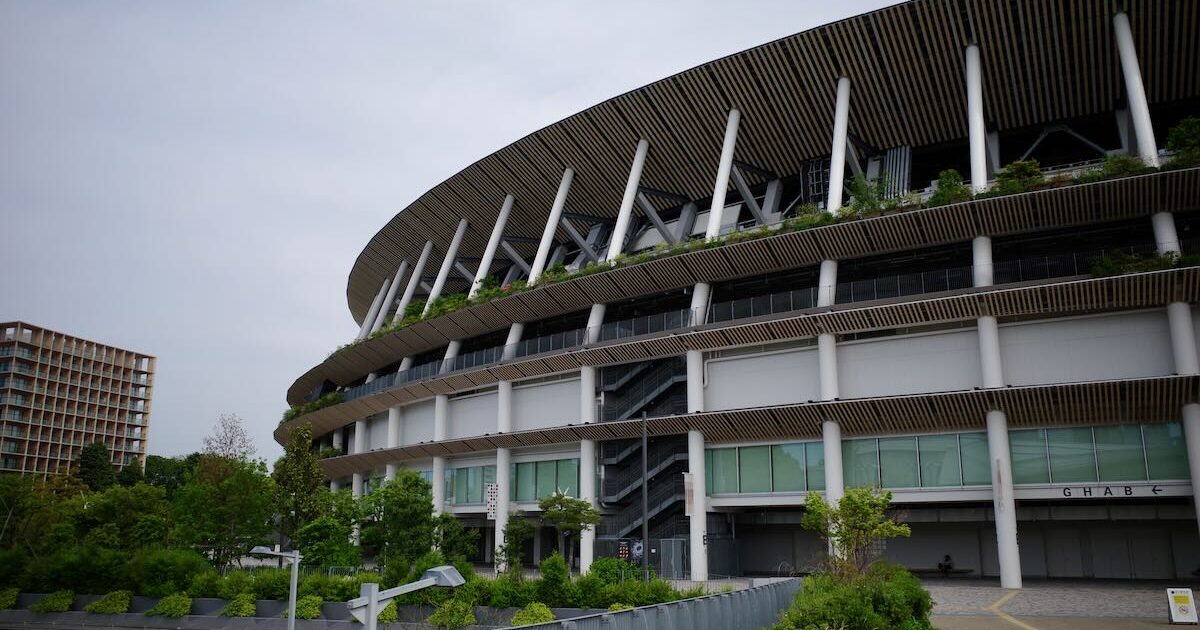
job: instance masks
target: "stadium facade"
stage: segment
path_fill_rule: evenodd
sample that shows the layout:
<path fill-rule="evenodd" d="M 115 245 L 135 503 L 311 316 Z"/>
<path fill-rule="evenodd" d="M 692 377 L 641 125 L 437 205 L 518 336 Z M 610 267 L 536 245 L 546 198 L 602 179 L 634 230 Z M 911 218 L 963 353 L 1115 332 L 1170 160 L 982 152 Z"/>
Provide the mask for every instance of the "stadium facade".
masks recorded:
<path fill-rule="evenodd" d="M 1195 479 L 1200 476 L 1200 370 L 1196 338 L 1200 267 L 1147 263 L 1098 274 L 1100 261 L 1165 261 L 1194 252 L 1200 221 L 1200 168 L 1152 169 L 1125 177 L 1085 175 L 1109 155 L 1132 155 L 1150 168 L 1167 163 L 1166 130 L 1200 109 L 1200 4 L 1180 1 L 915 0 L 806 31 L 698 67 L 621 95 L 526 136 L 465 168 L 400 210 L 369 242 L 350 272 L 346 294 L 360 337 L 295 380 L 287 401 L 311 410 L 279 425 L 277 441 L 305 422 L 312 425 L 331 485 L 366 493 L 403 467 L 433 479 L 435 507 L 483 530 L 481 556 L 490 559 L 510 514 L 537 511 L 537 499 L 559 489 L 595 503 L 605 520 L 580 540 L 578 563 L 638 549 L 644 525 L 659 572 L 694 578 L 804 570 L 822 545 L 799 525 L 807 491 L 835 499 L 851 486 L 887 487 L 912 528 L 912 537 L 889 542 L 884 555 L 913 568 L 933 568 L 949 554 L 958 573 L 999 577 L 1005 587 L 1019 587 L 1023 577 L 1185 578 L 1200 566 Z M 1017 191 L 996 189 L 995 174 L 1012 161 L 1037 159 L 1048 180 Z M 928 202 L 940 172 L 962 172 L 976 199 L 936 206 Z M 870 195 L 893 200 L 880 209 L 852 203 L 850 189 L 859 176 L 876 182 Z"/>

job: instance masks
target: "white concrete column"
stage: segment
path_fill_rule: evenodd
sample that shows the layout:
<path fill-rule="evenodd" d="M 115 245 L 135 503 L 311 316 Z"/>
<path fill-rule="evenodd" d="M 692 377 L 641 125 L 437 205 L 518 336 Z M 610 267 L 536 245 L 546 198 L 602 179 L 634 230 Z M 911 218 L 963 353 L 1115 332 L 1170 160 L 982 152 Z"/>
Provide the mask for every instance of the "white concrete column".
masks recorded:
<path fill-rule="evenodd" d="M 720 235 L 721 225 L 735 150 L 740 118 L 740 112 L 736 109 L 731 109 L 728 115 L 721 154 L 719 160 L 718 168 L 705 237 L 710 239 Z"/>
<path fill-rule="evenodd" d="M 692 509 L 689 521 L 689 540 L 691 564 L 690 571 L 690 579 L 694 581 L 704 581 L 708 579 L 707 549 L 707 503 L 705 469 L 705 450 L 703 433 L 696 431 L 689 431 L 687 435 L 688 453 L 688 463 L 692 484 Z"/>
<path fill-rule="evenodd" d="M 841 207 L 844 187 L 844 176 L 846 159 L 850 87 L 850 80 L 846 77 L 840 77 L 837 83 L 832 145 L 826 211 L 831 213 L 836 211 Z"/>
<path fill-rule="evenodd" d="M 825 496 L 827 502 L 834 505 L 844 496 L 844 484 L 840 426 L 837 422 L 827 420 L 822 423 L 822 438 L 824 454 Z"/>
<path fill-rule="evenodd" d="M 340 483 L 340 479 L 330 479 L 330 491 L 335 493 L 341 490 Z"/>
<path fill-rule="evenodd" d="M 970 156 L 970 174 L 972 191 L 979 192 L 987 189 L 987 134 L 984 119 L 982 83 L 982 71 L 979 47 L 973 43 L 965 49 L 965 76 L 968 111 L 968 133 Z"/>
<path fill-rule="evenodd" d="M 535 284 L 544 270 L 562 214 L 574 175 L 573 169 L 568 167 L 564 171 L 537 251 L 529 272 L 527 281 L 529 285 Z"/>
<path fill-rule="evenodd" d="M 825 420 L 822 425 L 822 433 L 824 453 L 825 495 L 828 502 L 836 503 L 844 494 L 840 425 L 834 420 Z M 819 389 L 822 402 L 839 398 L 839 384 L 837 362 L 836 335 L 828 332 L 817 336 L 818 349 Z M 837 260 L 824 260 L 820 266 L 817 306 L 833 306 L 836 296 L 837 272 Z"/>
<path fill-rule="evenodd" d="M 433 302 L 440 296 L 457 257 L 457 253 L 468 225 L 467 219 L 460 219 L 457 229 L 448 247 L 440 269 L 428 297 L 423 310 L 423 315 L 428 312 Z"/>
<path fill-rule="evenodd" d="M 987 236 L 978 236 L 972 240 L 973 263 L 972 267 L 973 275 L 973 283 L 975 287 L 991 286 L 994 281 L 994 270 L 991 238 Z"/>
<path fill-rule="evenodd" d="M 1171 212 L 1159 212 L 1152 215 L 1152 224 L 1155 237 L 1157 253 L 1160 255 L 1181 254 L 1181 244 L 1177 232 L 1173 216 Z"/>
<path fill-rule="evenodd" d="M 366 442 L 367 432 L 365 420 L 357 420 L 355 423 L 355 428 L 353 440 L 353 454 L 359 454 L 367 451 Z M 352 476 L 352 493 L 355 498 L 361 498 L 363 495 L 363 473 L 359 472 L 355 472 Z"/>
<path fill-rule="evenodd" d="M 1183 406 L 1182 413 L 1182 422 L 1188 458 L 1189 468 L 1193 492 L 1193 506 L 1197 516 L 1197 523 L 1200 527 L 1200 404 L 1191 403 Z"/>
<path fill-rule="evenodd" d="M 433 245 L 432 241 L 427 241 L 422 250 L 417 262 L 413 267 L 411 276 L 403 294 L 397 306 L 396 312 L 393 318 L 393 323 L 399 323 L 404 317 L 404 313 L 415 294 L 415 292 L 419 286 L 427 263 L 432 251 Z"/>
<path fill-rule="evenodd" d="M 1001 580 L 1002 588 L 1017 589 L 1022 588 L 1022 581 L 1017 533 L 1017 528 L 1007 424 L 1004 412 L 998 410 L 988 411 L 986 416 L 989 456 L 991 463 L 993 502 Z"/>
<path fill-rule="evenodd" d="M 612 231 L 606 256 L 606 260 L 611 261 L 622 252 L 628 229 L 644 165 L 647 157 L 649 145 L 647 139 L 640 139 L 635 150 L 635 154 L 616 221 Z"/>
<path fill-rule="evenodd" d="M 357 472 L 352 474 L 352 493 L 354 498 L 358 499 L 363 496 L 363 473 Z"/>
<path fill-rule="evenodd" d="M 494 556 L 497 560 L 495 566 L 497 572 L 503 572 L 506 567 L 500 560 L 504 544 L 504 530 L 508 524 L 511 493 L 511 479 L 510 475 L 511 463 L 511 449 L 501 448 L 496 450 L 496 467 L 497 501 L 495 519 Z M 508 390 L 511 396 L 511 383 L 504 383 L 508 385 Z"/>
<path fill-rule="evenodd" d="M 432 467 L 432 487 L 433 509 L 434 515 L 439 515 L 444 511 L 446 499 L 446 467 L 447 461 L 445 457 L 434 457 Z"/>
<path fill-rule="evenodd" d="M 579 495 L 581 499 L 595 506 L 596 502 L 596 442 L 591 440 L 582 440 L 580 444 L 579 489 Z M 589 527 L 580 533 L 580 549 L 579 570 L 581 574 L 586 572 L 590 567 L 594 558 L 595 527 Z"/>
<path fill-rule="evenodd" d="M 333 431 L 331 440 L 333 448 L 340 452 L 343 446 L 343 427 L 339 427 Z"/>
<path fill-rule="evenodd" d="M 1004 387 L 997 319 L 989 314 L 978 318 L 977 322 L 981 364 L 982 386 L 986 388 Z"/>
<path fill-rule="evenodd" d="M 387 448 L 397 448 L 401 444 L 402 422 L 403 409 L 399 405 L 388 409 L 387 430 Z M 385 474 L 385 479 L 388 481 L 394 479 L 398 468 L 396 464 L 390 463 L 386 465 Z"/>
<path fill-rule="evenodd" d="M 1157 167 L 1159 164 L 1157 148 L 1138 60 L 1128 15 L 1122 11 L 1113 16 L 1113 24 L 1129 110 L 1133 125 L 1139 157 L 1148 165 Z"/>
<path fill-rule="evenodd" d="M 821 263 L 820 267 L 817 294 L 817 307 L 823 307 L 830 306 L 835 303 L 836 295 L 837 273 L 837 261 L 833 260 L 826 260 Z"/>
<path fill-rule="evenodd" d="M 399 266 L 386 295 L 379 309 L 371 330 L 372 333 L 382 328 L 388 317 L 389 312 L 409 265 L 408 261 L 404 259 Z"/>
<path fill-rule="evenodd" d="M 355 339 L 364 339 L 369 333 L 391 282 L 391 278 L 385 279 L 371 305 L 360 327 L 360 332 Z"/>
<path fill-rule="evenodd" d="M 1168 305 L 1167 310 L 1171 338 L 1175 372 L 1181 375 L 1191 375 L 1200 373 L 1200 361 L 1197 354 L 1197 346 L 1191 306 L 1187 303 L 1181 302 L 1173 302 Z"/>
<path fill-rule="evenodd" d="M 515 200 L 514 196 L 510 194 L 506 196 L 496 220 L 493 229 L 478 267 L 468 294 L 468 298 L 473 298 L 477 293 L 490 272 L 492 264 Z"/>
<path fill-rule="evenodd" d="M 839 396 L 839 384 L 837 366 L 836 335 L 829 333 L 818 334 L 818 353 L 820 388 L 821 400 L 825 401 L 836 400 Z"/>

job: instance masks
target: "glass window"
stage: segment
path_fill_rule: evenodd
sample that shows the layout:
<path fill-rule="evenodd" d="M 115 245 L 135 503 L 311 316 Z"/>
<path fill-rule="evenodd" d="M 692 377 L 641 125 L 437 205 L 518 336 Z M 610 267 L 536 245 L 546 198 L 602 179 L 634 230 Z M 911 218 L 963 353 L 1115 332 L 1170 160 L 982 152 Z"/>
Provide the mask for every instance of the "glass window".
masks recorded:
<path fill-rule="evenodd" d="M 986 433 L 980 432 L 958 434 L 963 485 L 967 486 L 978 485 L 991 485 L 990 457 Z"/>
<path fill-rule="evenodd" d="M 737 448 L 721 448 L 712 450 L 712 490 L 714 494 L 736 493 L 738 489 L 737 476 Z"/>
<path fill-rule="evenodd" d="M 483 481 L 485 494 L 488 485 L 496 483 L 496 466 L 492 465 L 483 467 Z"/>
<path fill-rule="evenodd" d="M 842 441 L 844 483 L 846 488 L 855 487 L 879 487 L 879 465 L 876 439 L 856 439 Z"/>
<path fill-rule="evenodd" d="M 1182 428 L 1179 423 L 1168 423 L 1164 424 L 1143 424 L 1143 437 L 1146 448 L 1146 457 L 1149 464 L 1149 478 L 1155 480 L 1172 480 L 1177 479 L 1186 480 L 1190 478 L 1186 449 Z"/>
<path fill-rule="evenodd" d="M 805 469 L 807 481 L 807 490 L 812 491 L 823 491 L 825 488 L 825 479 L 823 442 L 810 442 L 805 444 Z"/>
<path fill-rule="evenodd" d="M 517 498 L 518 501 L 532 501 L 537 499 L 536 482 L 536 464 L 532 462 L 527 463 L 520 463 L 516 465 L 517 469 L 516 482 L 512 485 L 516 488 Z"/>
<path fill-rule="evenodd" d="M 937 487 L 958 486 L 962 485 L 959 456 L 958 435 L 953 434 L 921 436 L 918 439 L 921 487 Z M 884 474 L 886 479 L 887 469 L 885 464 Z"/>
<path fill-rule="evenodd" d="M 754 493 L 771 491 L 771 473 L 770 446 L 739 447 L 739 470 L 740 492 Z"/>
<path fill-rule="evenodd" d="M 1056 483 L 1085 482 L 1096 482 L 1096 460 L 1091 427 L 1072 427 L 1046 430 L 1050 458 L 1051 480 Z"/>
<path fill-rule="evenodd" d="M 558 488 L 568 495 L 574 497 L 578 497 L 579 477 L 579 459 L 565 459 L 557 461 L 557 484 Z"/>
<path fill-rule="evenodd" d="M 544 461 L 536 462 L 536 499 L 540 499 L 554 494 L 556 490 L 556 463 L 553 459 L 549 461 Z"/>
<path fill-rule="evenodd" d="M 1045 430 L 1037 429 L 1033 430 L 1018 430 L 1010 431 L 1009 436 L 1013 483 L 1017 484 L 1048 483 L 1050 479 L 1046 455 Z"/>
<path fill-rule="evenodd" d="M 1093 429 L 1095 440 L 1096 455 L 1098 459 L 1099 477 L 1101 481 L 1120 481 L 1143 480 L 1147 478 L 1140 425 L 1116 425 L 1114 426 L 1098 426 Z"/>
<path fill-rule="evenodd" d="M 804 452 L 806 446 L 802 443 L 793 443 L 772 446 L 771 458 L 772 464 L 772 490 L 776 492 L 793 492 L 805 490 Z"/>
<path fill-rule="evenodd" d="M 452 504 L 459 504 L 468 502 L 468 480 L 467 469 L 454 469 L 450 471 L 453 480 L 452 487 L 452 491 L 447 498 Z"/>
<path fill-rule="evenodd" d="M 478 504 L 483 502 L 482 480 L 482 467 L 471 467 L 466 469 L 467 477 L 467 487 L 466 502 L 473 504 Z"/>
<path fill-rule="evenodd" d="M 712 449 L 705 449 L 705 486 L 706 494 L 713 495 L 713 480 L 712 469 L 713 465 L 712 460 Z"/>
<path fill-rule="evenodd" d="M 882 487 L 895 488 L 907 488 L 919 486 L 917 459 L 917 445 L 915 437 L 900 437 L 896 438 L 882 438 L 878 440 L 879 456 L 881 468 Z"/>

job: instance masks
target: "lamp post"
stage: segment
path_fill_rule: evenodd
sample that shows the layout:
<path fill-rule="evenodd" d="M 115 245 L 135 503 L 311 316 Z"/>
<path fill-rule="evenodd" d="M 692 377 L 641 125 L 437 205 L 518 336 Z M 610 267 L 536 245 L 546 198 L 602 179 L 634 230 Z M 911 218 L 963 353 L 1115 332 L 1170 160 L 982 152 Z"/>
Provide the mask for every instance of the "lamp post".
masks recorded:
<path fill-rule="evenodd" d="M 443 565 L 429 569 L 423 572 L 422 579 L 380 592 L 378 583 L 363 583 L 360 588 L 360 597 L 346 602 L 348 609 L 355 618 L 366 626 L 366 630 L 376 630 L 378 615 L 382 607 L 386 607 L 395 597 L 433 586 L 450 587 L 461 586 L 466 581 L 454 566 Z"/>
<path fill-rule="evenodd" d="M 277 557 L 290 562 L 291 566 L 290 587 L 289 586 L 288 620 L 287 629 L 295 630 L 295 622 L 299 565 L 302 557 L 298 550 L 287 552 L 278 551 L 278 547 L 274 550 L 265 546 L 257 546 L 250 550 L 250 555 L 261 555 Z"/>

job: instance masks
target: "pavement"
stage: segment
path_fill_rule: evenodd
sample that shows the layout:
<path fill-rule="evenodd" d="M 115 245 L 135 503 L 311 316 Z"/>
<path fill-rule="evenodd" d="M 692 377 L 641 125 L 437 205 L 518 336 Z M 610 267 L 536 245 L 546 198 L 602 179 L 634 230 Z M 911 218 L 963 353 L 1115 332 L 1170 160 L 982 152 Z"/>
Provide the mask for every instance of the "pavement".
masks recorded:
<path fill-rule="evenodd" d="M 997 580 L 927 579 L 922 582 L 934 598 L 933 625 L 942 630 L 1022 629 L 1027 630 L 1110 630 L 1147 628 L 1168 626 L 1165 588 L 1169 586 L 1186 586 L 1200 593 L 1200 583 L 1186 581 L 1178 582 L 1113 581 L 1109 582 L 1056 580 L 1050 581 L 1026 580 L 1022 590 L 1001 589 Z"/>

